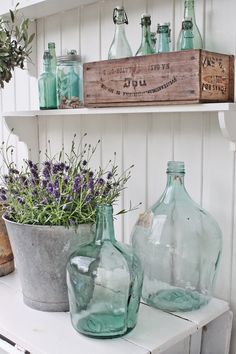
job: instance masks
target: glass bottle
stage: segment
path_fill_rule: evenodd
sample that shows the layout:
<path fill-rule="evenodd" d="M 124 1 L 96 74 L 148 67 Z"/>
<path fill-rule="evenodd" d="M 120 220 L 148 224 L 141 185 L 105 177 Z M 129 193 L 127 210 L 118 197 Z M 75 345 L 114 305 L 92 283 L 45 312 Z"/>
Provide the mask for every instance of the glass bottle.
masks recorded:
<path fill-rule="evenodd" d="M 156 54 L 156 44 L 157 40 L 156 36 L 156 32 L 151 32 L 151 34 L 150 34 L 152 46 Z"/>
<path fill-rule="evenodd" d="M 155 50 L 153 48 L 153 47 L 151 39 L 151 32 L 150 28 L 151 24 L 151 16 L 147 14 L 143 14 L 141 18 L 142 36 L 141 43 L 139 48 L 136 54 L 136 56 L 140 56 L 144 55 L 153 54 L 155 53 Z"/>
<path fill-rule="evenodd" d="M 196 23 L 195 9 L 194 4 L 194 0 L 185 0 L 184 3 L 184 19 L 191 18 L 193 23 L 193 30 L 192 28 L 193 34 L 193 49 L 202 49 L 203 47 L 203 41 L 198 27 Z M 181 44 L 182 40 L 181 38 L 182 34 L 182 30 L 181 30 L 178 38 L 177 45 L 177 50 L 181 50 Z"/>
<path fill-rule="evenodd" d="M 73 50 L 68 51 L 67 55 L 61 56 L 57 58 L 57 90 L 58 108 L 63 109 L 78 108 L 82 106 L 83 102 L 83 71 L 82 66 L 81 59 L 76 50 L 72 49 Z"/>
<path fill-rule="evenodd" d="M 165 52 L 169 52 L 170 50 L 170 25 L 169 23 L 166 23 L 162 24 L 158 24 L 157 28 L 157 32 L 159 36 L 158 47 L 158 53 Z"/>
<path fill-rule="evenodd" d="M 79 248 L 77 252 L 73 253 L 69 260 L 67 267 L 67 279 L 70 309 L 72 323 L 75 329 L 79 332 L 89 336 L 104 338 L 120 336 L 131 330 L 136 324 L 142 285 L 143 274 L 140 262 L 138 258 L 133 252 L 131 247 L 117 242 L 114 235 L 112 205 L 102 205 L 97 207 L 96 232 L 95 242 Z"/>
<path fill-rule="evenodd" d="M 113 11 L 113 20 L 115 24 L 115 34 L 108 53 L 108 59 L 114 59 L 128 57 L 132 56 L 133 54 L 127 39 L 125 29 L 125 24 L 128 24 L 128 18 L 123 6 L 117 6 Z"/>
<path fill-rule="evenodd" d="M 182 30 L 180 46 L 180 50 L 189 50 L 194 48 L 193 43 L 193 33 L 192 28 L 193 30 L 193 24 L 191 19 L 184 19 L 182 23 Z"/>
<path fill-rule="evenodd" d="M 50 53 L 51 57 L 51 64 L 52 72 L 56 74 L 57 58 L 56 59 L 55 43 L 53 42 L 49 42 L 48 45 L 48 49 Z"/>
<path fill-rule="evenodd" d="M 57 108 L 56 86 L 56 75 L 52 72 L 51 65 L 51 57 L 50 52 L 46 50 L 43 57 L 44 63 L 44 71 L 40 76 L 38 83 L 39 93 L 39 101 L 40 109 L 53 109 Z"/>
<path fill-rule="evenodd" d="M 184 186 L 184 177 L 185 171 L 183 162 L 169 161 L 167 168 L 167 184 L 164 192 L 158 201 L 148 210 L 140 216 L 132 232 L 132 243 L 135 250 L 140 257 L 144 270 L 144 280 L 142 296 L 145 302 L 151 306 L 167 311 L 191 311 L 199 308 L 210 300 L 214 280 L 220 257 L 222 245 L 222 239 L 221 232 L 217 223 L 210 215 L 191 199 Z"/>

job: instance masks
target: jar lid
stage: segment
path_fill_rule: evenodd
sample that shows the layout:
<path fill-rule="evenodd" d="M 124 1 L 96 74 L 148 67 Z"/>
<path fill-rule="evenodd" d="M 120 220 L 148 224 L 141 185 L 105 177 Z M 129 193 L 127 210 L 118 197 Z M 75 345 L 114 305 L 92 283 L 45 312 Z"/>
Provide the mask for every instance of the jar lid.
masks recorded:
<path fill-rule="evenodd" d="M 73 49 L 69 51 L 68 50 L 67 55 L 65 55 L 57 57 L 57 62 L 64 62 L 75 61 L 80 62 L 81 60 L 81 59 L 80 55 L 78 55 L 76 50 Z"/>

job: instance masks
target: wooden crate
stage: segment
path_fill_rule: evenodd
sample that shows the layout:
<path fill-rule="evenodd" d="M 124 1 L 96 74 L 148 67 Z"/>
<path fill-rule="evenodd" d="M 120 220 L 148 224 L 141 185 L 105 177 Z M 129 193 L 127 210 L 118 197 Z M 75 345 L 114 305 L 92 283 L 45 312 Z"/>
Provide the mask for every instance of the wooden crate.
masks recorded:
<path fill-rule="evenodd" d="M 95 62 L 84 64 L 84 98 L 85 106 L 92 107 L 146 105 L 171 104 L 196 103 L 203 102 L 232 102 L 234 99 L 234 56 L 215 53 L 203 50 L 190 50 L 185 51 L 155 54 L 145 56 Z"/>

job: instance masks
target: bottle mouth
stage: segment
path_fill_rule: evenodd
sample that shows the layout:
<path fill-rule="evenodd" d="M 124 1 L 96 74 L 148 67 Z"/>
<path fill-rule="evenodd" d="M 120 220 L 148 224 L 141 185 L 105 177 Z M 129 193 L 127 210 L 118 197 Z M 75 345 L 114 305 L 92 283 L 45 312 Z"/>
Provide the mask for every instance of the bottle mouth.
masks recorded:
<path fill-rule="evenodd" d="M 168 161 L 167 166 L 167 171 L 165 172 L 170 173 L 180 173 L 185 174 L 185 167 L 184 162 L 180 161 Z"/>

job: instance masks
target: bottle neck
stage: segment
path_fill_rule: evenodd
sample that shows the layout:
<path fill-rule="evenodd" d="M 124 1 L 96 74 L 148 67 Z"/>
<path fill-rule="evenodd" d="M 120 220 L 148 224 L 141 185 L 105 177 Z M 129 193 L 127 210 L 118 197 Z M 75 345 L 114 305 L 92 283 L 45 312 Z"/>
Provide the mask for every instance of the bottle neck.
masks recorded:
<path fill-rule="evenodd" d="M 43 65 L 44 67 L 44 72 L 49 73 L 52 71 L 51 68 L 51 64 L 49 60 L 45 60 Z"/>
<path fill-rule="evenodd" d="M 121 24 L 116 24 L 115 27 L 115 40 L 117 40 L 119 38 L 126 37 L 125 30 L 125 24 L 123 23 Z"/>
<path fill-rule="evenodd" d="M 194 0 L 185 0 L 184 19 L 185 18 L 191 18 L 193 23 L 197 22 L 196 21 L 195 14 L 194 4 Z"/>
<path fill-rule="evenodd" d="M 164 51 L 168 51 L 169 49 L 169 37 L 168 33 L 160 33 L 159 36 L 159 43 L 158 50 L 159 52 Z"/>
<path fill-rule="evenodd" d="M 100 244 L 104 242 L 105 241 L 115 242 L 114 230 L 113 221 L 113 209 L 111 205 L 102 205 L 97 207 L 96 226 L 96 233 L 95 242 L 96 244 Z"/>
<path fill-rule="evenodd" d="M 146 43 L 149 43 L 151 46 L 151 34 L 150 25 L 143 25 L 142 28 L 142 45 Z"/>

